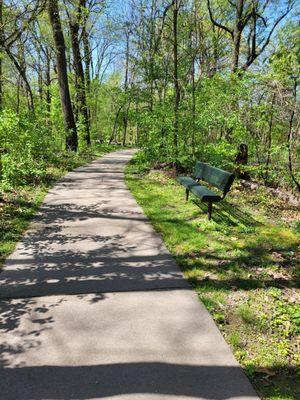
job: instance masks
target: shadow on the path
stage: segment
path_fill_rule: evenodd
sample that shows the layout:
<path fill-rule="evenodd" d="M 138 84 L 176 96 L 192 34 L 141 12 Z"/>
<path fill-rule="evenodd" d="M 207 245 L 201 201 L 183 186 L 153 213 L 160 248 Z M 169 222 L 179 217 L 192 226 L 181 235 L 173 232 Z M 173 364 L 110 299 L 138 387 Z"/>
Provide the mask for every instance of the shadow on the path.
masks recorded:
<path fill-rule="evenodd" d="M 42 343 L 41 337 L 42 333 L 55 327 L 55 320 L 53 310 L 58 307 L 68 299 L 65 297 L 59 297 L 53 296 L 50 301 L 44 301 L 40 298 L 0 299 L 0 335 L 2 339 L 0 343 L 0 384 L 2 393 L 3 376 L 3 368 L 14 366 L 19 368 L 21 365 L 15 364 L 15 357 L 33 349 L 38 350 Z M 106 295 L 101 293 L 88 294 L 83 294 L 75 296 L 88 305 L 92 305 L 106 299 Z M 22 324 L 30 318 L 30 330 Z M 3 400 L 7 398 L 3 397 L 1 392 L 0 397 Z M 14 399 L 16 397 L 7 397 Z"/>
<path fill-rule="evenodd" d="M 2 341 L 0 345 L 0 364 L 1 400 L 67 400 L 76 399 L 80 400 L 97 399 L 118 396 L 140 395 L 144 398 L 154 398 L 163 396 L 200 398 L 210 400 L 221 400 L 244 397 L 249 398 L 256 398 L 252 388 L 239 367 L 234 366 L 195 365 L 182 363 L 150 362 L 152 361 L 86 365 L 68 365 L 65 360 L 61 365 L 56 362 L 52 365 L 25 365 L 26 353 L 40 364 L 39 350 L 47 348 L 51 351 L 55 359 L 62 349 L 70 352 L 70 364 L 72 364 L 72 349 L 75 350 L 68 340 L 57 328 L 55 316 L 60 314 L 53 310 L 68 301 L 68 297 L 54 296 L 43 302 L 43 298 L 34 299 L 0 300 L 0 321 Z M 108 297 L 104 294 L 76 295 L 86 307 L 92 307 L 91 313 L 95 303 L 106 301 Z M 93 357 L 101 360 L 104 355 L 96 345 Z M 112 328 L 117 329 L 118 321 L 111 320 Z M 55 347 L 51 347 L 47 341 L 50 336 Z M 63 359 L 68 360 L 68 354 L 64 353 Z M 81 335 L 80 331 L 74 331 L 74 335 Z M 25 322 L 30 318 L 30 324 Z M 178 345 L 178 339 L 175 334 L 176 341 Z M 129 342 L 135 339 L 128 338 Z M 85 343 L 82 343 L 84 351 Z M 96 317 L 101 318 L 101 314 Z"/>
<path fill-rule="evenodd" d="M 11 368 L 0 369 L 0 379 L 3 384 L 1 390 L 4 400 L 39 400 L 50 399 L 54 400 L 85 399 L 94 399 L 110 397 L 121 395 L 149 395 L 157 396 L 167 395 L 219 400 L 247 397 L 247 399 L 256 396 L 250 385 L 243 377 L 241 369 L 237 367 L 224 366 L 199 366 L 152 362 L 146 363 L 124 363 L 101 365 L 79 366 L 46 366 Z"/>
<path fill-rule="evenodd" d="M 34 217 L 32 227 L 25 235 L 15 252 L 7 259 L 4 270 L 0 275 L 0 298 L 14 298 L 101 292 L 189 287 L 172 257 L 166 250 L 161 240 L 153 231 L 145 216 L 129 194 L 124 181 L 122 171 L 132 151 L 109 155 L 98 161 L 71 172 L 50 191 L 48 199 L 40 208 L 38 214 Z"/>
<path fill-rule="evenodd" d="M 171 256 L 165 249 L 160 239 L 157 239 L 143 214 L 126 210 L 115 213 L 108 201 L 85 206 L 72 204 L 70 198 L 70 203 L 55 205 L 46 204 L 41 207 L 39 215 L 35 216 L 33 228 L 24 237 L 19 248 L 6 262 L 6 268 L 0 275 L 0 298 L 14 298 L 101 292 L 155 289 L 188 287 L 188 283 L 183 279 L 182 274 Z M 105 223 L 105 230 L 97 227 Z"/>

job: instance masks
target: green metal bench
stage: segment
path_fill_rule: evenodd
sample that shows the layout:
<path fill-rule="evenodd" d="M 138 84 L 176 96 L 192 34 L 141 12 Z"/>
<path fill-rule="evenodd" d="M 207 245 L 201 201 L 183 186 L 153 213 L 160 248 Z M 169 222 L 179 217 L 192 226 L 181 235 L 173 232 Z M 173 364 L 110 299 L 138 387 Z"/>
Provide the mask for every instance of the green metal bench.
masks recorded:
<path fill-rule="evenodd" d="M 212 204 L 223 200 L 230 189 L 235 177 L 235 175 L 220 169 L 201 162 L 197 161 L 195 165 L 194 173 L 193 177 L 184 176 L 180 176 L 177 178 L 178 182 L 186 188 L 186 201 L 188 201 L 189 195 L 189 191 L 202 201 L 208 203 L 208 219 L 211 220 L 212 208 Z M 213 191 L 206 186 L 199 185 L 200 180 L 205 182 L 219 189 L 223 193 L 220 195 Z"/>

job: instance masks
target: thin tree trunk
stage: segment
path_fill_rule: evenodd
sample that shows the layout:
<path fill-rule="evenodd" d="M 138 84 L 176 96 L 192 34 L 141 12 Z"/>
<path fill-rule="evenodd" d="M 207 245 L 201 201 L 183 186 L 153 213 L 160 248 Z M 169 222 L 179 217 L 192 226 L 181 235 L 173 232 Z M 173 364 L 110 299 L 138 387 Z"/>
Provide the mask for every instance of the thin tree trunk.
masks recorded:
<path fill-rule="evenodd" d="M 60 91 L 61 103 L 67 132 L 66 143 L 66 149 L 69 150 L 77 151 L 78 145 L 78 141 L 76 125 L 72 107 L 68 79 L 67 68 L 66 53 L 65 42 L 61 25 L 58 4 L 57 0 L 48 0 L 48 12 L 53 34 L 56 50 L 57 72 Z"/>
<path fill-rule="evenodd" d="M 197 21 L 196 8 L 195 6 L 193 13 L 192 27 L 190 34 L 190 50 L 192 53 L 191 66 L 191 70 L 192 92 L 192 124 L 191 128 L 192 132 L 191 131 L 192 151 L 192 156 L 195 157 L 195 140 L 196 122 L 195 124 L 196 118 L 196 92 L 195 71 L 195 67 L 196 55 L 195 48 L 197 44 L 197 35 L 196 31 Z"/>
<path fill-rule="evenodd" d="M 273 107 L 274 109 L 274 104 L 276 96 L 275 92 L 272 97 L 271 106 L 271 116 L 269 121 L 268 140 L 267 156 L 266 165 L 265 175 L 264 177 L 265 183 L 267 183 L 269 176 L 269 166 L 271 158 L 271 154 L 272 138 L 273 122 L 274 112 Z"/>
<path fill-rule="evenodd" d="M 19 74 L 17 82 L 17 99 L 16 110 L 17 114 L 19 113 L 20 109 L 20 95 L 21 81 L 21 77 Z"/>
<path fill-rule="evenodd" d="M 3 49 L 4 35 L 3 16 L 3 0 L 0 0 L 0 112 L 3 108 Z"/>
<path fill-rule="evenodd" d="M 111 136 L 109 140 L 109 144 L 111 144 L 113 141 L 114 140 L 116 141 L 117 123 L 120 112 L 122 108 L 122 105 L 118 110 L 115 116 L 113 128 Z"/>
<path fill-rule="evenodd" d="M 87 93 L 90 93 L 91 77 L 91 70 L 90 72 L 91 64 L 91 57 L 89 39 L 87 29 L 87 21 L 88 17 L 84 16 L 83 20 L 82 29 L 83 50 L 84 52 L 85 72 L 85 81 Z M 86 8 L 86 0 L 81 0 L 81 7 Z"/>
<path fill-rule="evenodd" d="M 51 106 L 51 91 L 50 93 L 51 85 L 51 78 L 50 65 L 51 61 L 48 49 L 46 51 L 46 80 L 46 103 L 47 111 L 50 118 Z"/>
<path fill-rule="evenodd" d="M 178 154 L 178 146 L 179 124 L 179 116 L 180 94 L 180 90 L 178 74 L 178 0 L 174 0 L 173 7 L 173 58 L 174 76 L 173 80 L 174 90 L 174 113 L 173 136 L 173 140 L 175 160 L 176 161 Z"/>
<path fill-rule="evenodd" d="M 126 48 L 125 75 L 124 84 L 125 102 L 127 103 L 128 86 L 129 66 L 129 50 L 130 52 L 129 45 L 130 37 L 130 33 L 129 29 L 126 33 Z M 129 106 L 128 104 L 124 111 L 123 120 L 123 132 L 122 145 L 125 146 L 126 144 L 127 131 L 128 123 L 128 114 Z"/>
<path fill-rule="evenodd" d="M 91 127 L 91 112 L 90 108 L 88 104 L 88 100 L 91 93 L 91 59 L 90 48 L 89 39 L 86 26 L 87 21 L 85 19 L 82 30 L 83 49 L 84 53 L 85 70 L 84 71 L 85 83 L 87 102 L 87 107 L 88 119 L 89 127 Z"/>
<path fill-rule="evenodd" d="M 39 51 L 38 52 L 38 90 L 41 102 L 42 100 L 43 102 L 43 75 L 42 64 L 41 55 Z"/>
<path fill-rule="evenodd" d="M 242 31 L 243 27 L 242 22 L 243 9 L 244 5 L 244 0 L 237 0 L 236 5 L 236 16 L 235 25 L 233 33 L 233 43 L 232 64 L 232 72 L 237 72 L 238 70 L 239 65 L 240 47 Z"/>
<path fill-rule="evenodd" d="M 128 119 L 128 108 L 127 108 L 124 114 L 123 119 L 123 132 L 122 145 L 125 146 L 126 144 L 127 135 Z"/>
<path fill-rule="evenodd" d="M 153 111 L 154 101 L 154 52 L 155 30 L 155 21 L 154 17 L 155 11 L 155 0 L 152 0 L 151 3 L 150 27 L 149 49 L 149 70 L 150 80 L 150 90 L 149 109 L 151 113 Z"/>
<path fill-rule="evenodd" d="M 293 169 L 291 145 L 293 127 L 293 123 L 295 115 L 295 108 L 297 93 L 297 81 L 295 78 L 294 89 L 293 87 L 294 100 L 295 98 L 294 103 L 289 122 L 289 127 L 287 139 L 288 155 L 288 164 L 290 175 L 298 190 L 300 193 L 300 184 L 297 180 L 294 174 Z"/>
<path fill-rule="evenodd" d="M 26 72 L 22 65 L 20 64 L 14 55 L 7 46 L 6 48 L 5 46 L 5 50 L 8 56 L 13 63 L 20 75 L 25 85 L 26 90 L 28 98 L 28 104 L 29 110 L 33 111 L 34 113 L 34 104 L 33 93 L 29 82 L 27 78 Z"/>

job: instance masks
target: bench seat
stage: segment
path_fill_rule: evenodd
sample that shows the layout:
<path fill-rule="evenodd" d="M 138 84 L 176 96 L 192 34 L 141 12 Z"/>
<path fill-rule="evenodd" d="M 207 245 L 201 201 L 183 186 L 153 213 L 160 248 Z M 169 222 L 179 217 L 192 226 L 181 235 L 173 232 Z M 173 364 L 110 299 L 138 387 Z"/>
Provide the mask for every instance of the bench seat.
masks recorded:
<path fill-rule="evenodd" d="M 205 186 L 203 186 L 196 184 L 198 185 L 196 185 L 189 187 L 189 189 L 192 193 L 203 201 L 206 202 L 219 202 L 222 198 L 214 192 Z"/>
<path fill-rule="evenodd" d="M 193 179 L 191 177 L 185 176 L 179 176 L 177 179 L 179 183 L 188 189 L 196 196 L 205 202 L 210 201 L 217 202 L 221 200 L 221 196 L 218 195 L 214 192 L 205 186 L 202 186 Z"/>
<path fill-rule="evenodd" d="M 186 176 L 179 176 L 177 179 L 178 182 L 182 185 L 187 188 L 191 188 L 193 186 L 198 185 L 198 184 L 195 180 L 190 177 Z"/>

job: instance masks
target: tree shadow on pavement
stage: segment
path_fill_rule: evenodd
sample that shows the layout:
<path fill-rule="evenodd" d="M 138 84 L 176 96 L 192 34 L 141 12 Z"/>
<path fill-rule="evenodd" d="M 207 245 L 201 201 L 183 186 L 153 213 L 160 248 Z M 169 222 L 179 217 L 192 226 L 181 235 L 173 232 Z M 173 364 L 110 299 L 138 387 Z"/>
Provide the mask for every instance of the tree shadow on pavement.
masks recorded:
<path fill-rule="evenodd" d="M 216 400 L 222 400 L 234 398 L 257 399 L 256 395 L 249 383 L 244 378 L 242 370 L 236 366 L 200 366 L 153 362 L 144 363 L 139 361 L 138 363 L 122 363 L 102 365 L 74 366 L 49 366 L 8 368 L 0 370 L 2 385 L 2 393 L 5 399 L 24 400 L 42 400 L 50 398 L 54 400 L 66 400 L 75 398 L 79 400 L 88 399 L 96 399 L 126 395 L 144 395 L 148 399 L 153 399 L 157 396 L 187 397 Z"/>

